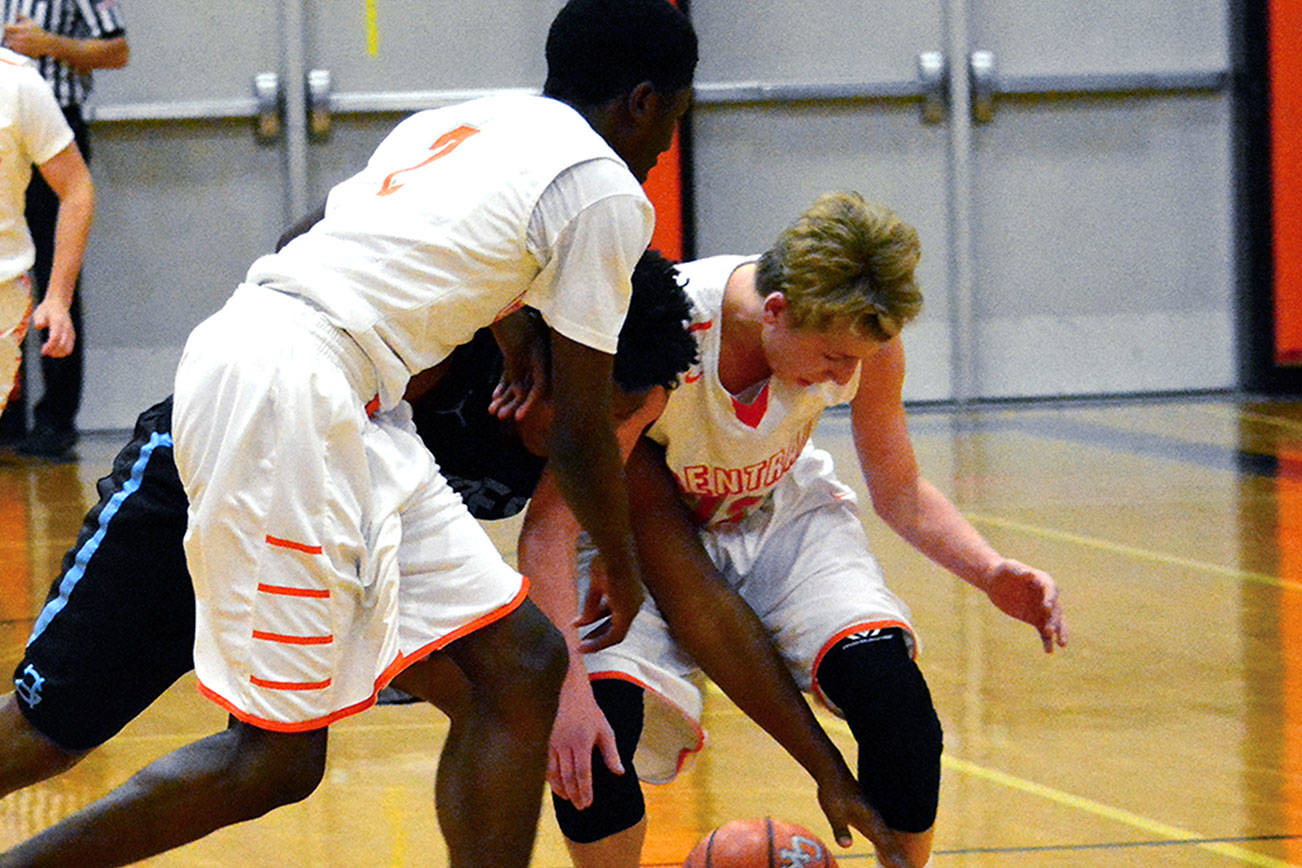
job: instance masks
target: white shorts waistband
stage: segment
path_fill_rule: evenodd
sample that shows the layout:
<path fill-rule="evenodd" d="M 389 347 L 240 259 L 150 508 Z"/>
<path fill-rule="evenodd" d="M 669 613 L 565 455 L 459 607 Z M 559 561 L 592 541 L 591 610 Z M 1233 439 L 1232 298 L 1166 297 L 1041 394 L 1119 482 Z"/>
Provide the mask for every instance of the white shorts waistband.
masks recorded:
<path fill-rule="evenodd" d="M 241 283 L 227 304 L 241 306 L 247 304 L 256 306 L 262 316 L 296 326 L 312 336 L 329 355 L 337 361 L 362 403 L 366 404 L 378 396 L 380 379 L 372 362 L 353 338 L 330 321 L 326 313 L 309 300 L 265 285 Z"/>

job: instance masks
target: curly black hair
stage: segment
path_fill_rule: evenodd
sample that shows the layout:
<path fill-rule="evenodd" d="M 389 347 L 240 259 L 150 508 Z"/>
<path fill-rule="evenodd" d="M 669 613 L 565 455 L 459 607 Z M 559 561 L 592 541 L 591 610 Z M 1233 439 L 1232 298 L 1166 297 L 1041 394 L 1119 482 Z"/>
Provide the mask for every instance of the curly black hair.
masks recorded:
<path fill-rule="evenodd" d="M 657 385 L 671 389 L 677 385 L 678 376 L 697 361 L 697 348 L 695 340 L 687 329 L 692 309 L 674 264 L 652 248 L 642 255 L 632 274 L 632 291 L 628 313 L 619 335 L 613 366 L 613 379 L 620 389 L 629 393 L 643 393 Z"/>
<path fill-rule="evenodd" d="M 559 11 L 550 28 L 545 48 L 548 71 L 543 93 L 577 107 L 598 106 L 629 93 L 640 83 L 649 81 L 659 93 L 670 94 L 691 86 L 698 55 L 697 37 L 688 18 L 667 0 L 571 0 Z"/>

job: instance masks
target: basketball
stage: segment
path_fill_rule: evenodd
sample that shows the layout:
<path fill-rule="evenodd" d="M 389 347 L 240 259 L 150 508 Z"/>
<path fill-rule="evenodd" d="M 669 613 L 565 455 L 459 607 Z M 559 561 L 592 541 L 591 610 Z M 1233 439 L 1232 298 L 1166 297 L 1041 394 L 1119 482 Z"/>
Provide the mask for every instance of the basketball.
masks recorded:
<path fill-rule="evenodd" d="M 688 856 L 683 868 L 829 868 L 838 864 L 821 840 L 802 826 L 769 817 L 731 821 L 713 830 L 700 841 Z"/>

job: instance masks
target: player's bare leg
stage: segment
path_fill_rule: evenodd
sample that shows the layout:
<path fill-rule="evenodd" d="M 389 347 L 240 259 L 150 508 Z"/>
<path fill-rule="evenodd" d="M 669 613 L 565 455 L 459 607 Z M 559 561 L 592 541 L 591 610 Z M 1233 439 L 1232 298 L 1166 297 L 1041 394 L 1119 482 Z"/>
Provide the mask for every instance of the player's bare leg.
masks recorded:
<path fill-rule="evenodd" d="M 469 689 L 464 694 L 437 684 L 440 672 L 447 676 L 446 662 L 437 657 L 414 665 L 393 682 L 401 689 L 440 705 L 451 717 L 451 726 L 439 763 L 435 794 L 436 808 L 453 868 L 488 865 L 510 868 L 529 864 L 536 834 L 546 770 L 548 742 L 567 662 L 563 639 L 547 618 L 528 600 L 520 608 L 503 619 L 455 641 L 444 652 L 461 672 Z"/>
<path fill-rule="evenodd" d="M 234 720 L 227 730 L 190 744 L 154 762 L 112 792 L 0 857 L 0 866 L 122 865 L 134 862 L 200 838 L 217 829 L 257 817 L 277 807 L 307 798 L 321 780 L 325 765 L 327 729 L 291 734 L 269 732 Z"/>
<path fill-rule="evenodd" d="M 647 821 L 644 817 L 634 826 L 597 841 L 589 843 L 579 843 L 566 839 L 565 843 L 576 868 L 638 868 L 646 834 Z"/>
<path fill-rule="evenodd" d="M 915 833 L 896 832 L 897 838 L 903 847 L 912 865 L 919 866 L 926 866 L 931 855 L 934 833 L 934 827 L 925 832 Z"/>
<path fill-rule="evenodd" d="M 15 694 L 11 693 L 0 698 L 0 799 L 8 794 L 64 772 L 85 757 L 90 751 L 79 752 L 67 751 L 57 746 L 31 725 L 20 710 Z"/>

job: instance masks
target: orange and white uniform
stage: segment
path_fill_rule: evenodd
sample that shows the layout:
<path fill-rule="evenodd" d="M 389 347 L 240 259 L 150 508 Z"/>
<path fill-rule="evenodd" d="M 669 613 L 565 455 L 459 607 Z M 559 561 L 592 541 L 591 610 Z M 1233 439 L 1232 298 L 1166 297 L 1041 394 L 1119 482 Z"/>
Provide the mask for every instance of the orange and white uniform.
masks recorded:
<path fill-rule="evenodd" d="M 0 49 L 0 410 L 4 407 L 18 373 L 23 339 L 26 333 L 31 306 L 31 286 L 27 274 L 35 259 L 35 248 L 24 216 L 26 191 L 34 165 L 39 166 L 55 156 L 73 142 L 73 134 L 49 87 L 30 60 L 7 49 Z"/>
<path fill-rule="evenodd" d="M 577 342 L 613 354 L 628 301 L 632 268 L 649 242 L 654 212 L 635 179 L 611 148 L 570 107 L 543 97 L 503 96 L 420 113 L 397 125 L 362 170 L 330 191 L 323 220 L 275 254 L 258 259 L 226 306 L 191 333 L 177 375 L 173 428 L 177 466 L 191 503 L 186 548 L 197 597 L 195 664 L 202 691 L 238 717 L 267 729 L 312 729 L 371 705 L 378 690 L 405 665 L 518 607 L 527 589 L 444 481 L 412 425 L 402 394 L 410 375 L 436 363 L 484 326 L 526 304 L 538 308 L 551 326 Z"/>
<path fill-rule="evenodd" d="M 912 633 L 908 607 L 888 589 L 869 547 L 853 491 L 836 478 L 830 455 L 809 443 L 825 407 L 849 402 L 858 389 L 858 371 L 844 386 L 831 382 L 802 387 L 770 379 L 746 396 L 731 395 L 718 379 L 724 286 L 733 272 L 756 257 L 718 256 L 678 266 L 695 308 L 690 328 L 697 341 L 700 362 L 684 375 L 646 435 L 665 447 L 667 463 L 700 529 L 701 539 L 716 568 L 761 618 L 801 689 L 813 690 L 812 675 L 822 654 L 847 634 L 876 627 L 899 626 Z M 696 664 L 673 644 L 666 625 L 649 596 L 622 643 L 585 657 L 591 677 L 624 677 L 647 687 L 644 734 L 635 759 L 641 777 L 662 783 L 673 778 L 686 755 L 702 746 L 700 693 L 694 682 Z"/>

